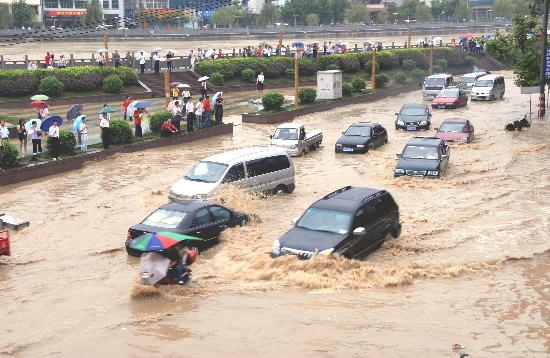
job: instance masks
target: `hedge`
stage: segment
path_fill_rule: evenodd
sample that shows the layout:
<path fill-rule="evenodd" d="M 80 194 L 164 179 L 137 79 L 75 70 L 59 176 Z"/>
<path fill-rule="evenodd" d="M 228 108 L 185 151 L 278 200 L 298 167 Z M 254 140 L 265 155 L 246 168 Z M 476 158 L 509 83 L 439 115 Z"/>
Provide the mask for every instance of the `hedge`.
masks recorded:
<path fill-rule="evenodd" d="M 384 87 L 389 81 L 389 79 L 387 75 L 383 74 L 379 74 L 375 76 L 376 86 L 380 88 L 380 87 Z"/>
<path fill-rule="evenodd" d="M 126 67 L 104 67 L 83 66 L 60 69 L 12 70 L 6 70 L 0 71 L 0 96 L 11 96 L 32 95 L 36 93 L 40 82 L 45 77 L 52 76 L 61 81 L 64 85 L 65 91 L 79 91 L 96 90 L 102 88 L 104 79 L 113 74 L 118 76 L 124 83 L 124 85 L 132 85 L 137 83 L 137 76 L 133 69 Z"/>
<path fill-rule="evenodd" d="M 61 155 L 71 155 L 75 154 L 75 149 L 77 142 L 74 134 L 72 131 L 65 129 L 60 129 L 60 133 L 59 140 L 60 144 L 59 147 Z M 47 150 L 51 152 L 51 138 L 52 137 L 48 136 L 46 142 Z"/>
<path fill-rule="evenodd" d="M 406 82 L 407 78 L 406 74 L 403 72 L 397 72 L 394 77 L 394 80 L 396 83 L 403 84 Z"/>
<path fill-rule="evenodd" d="M 212 74 L 210 81 L 215 85 L 219 86 L 223 85 L 225 75 L 219 72 L 216 72 Z"/>
<path fill-rule="evenodd" d="M 159 112 L 154 114 L 150 116 L 150 128 L 152 133 L 158 133 L 160 132 L 160 128 L 164 122 L 168 119 L 172 119 L 172 116 L 170 112 L 164 111 L 163 112 Z"/>
<path fill-rule="evenodd" d="M 133 141 L 133 136 L 132 129 L 129 123 L 123 120 L 112 120 L 110 124 L 111 140 L 114 145 L 120 145 L 129 144 Z"/>
<path fill-rule="evenodd" d="M 225 80 L 233 78 L 241 78 L 242 70 L 249 69 L 257 73 L 263 71 L 266 78 L 276 78 L 284 76 L 288 77 L 294 66 L 294 59 L 290 57 L 250 57 L 246 58 L 230 58 L 202 61 L 195 64 L 195 71 L 204 76 L 211 76 L 217 72 L 222 74 Z M 316 59 L 306 58 L 299 59 L 300 75 L 311 75 L 320 70 L 332 69 L 337 66 L 347 73 L 356 72 L 372 59 L 372 53 L 349 53 L 343 54 L 323 55 Z M 412 60 L 418 68 L 427 69 L 429 65 L 429 48 L 411 48 L 409 49 L 391 49 L 378 52 L 377 63 L 381 70 L 390 70 L 402 66 L 405 60 Z M 434 59 L 445 59 L 450 67 L 461 68 L 465 63 L 465 53 L 457 48 L 438 48 L 433 48 Z"/>
<path fill-rule="evenodd" d="M 241 81 L 248 83 L 252 83 L 255 81 L 256 75 L 255 77 L 255 72 L 251 69 L 244 69 L 241 73 L 240 78 L 241 76 Z"/>
<path fill-rule="evenodd" d="M 316 90 L 312 88 L 301 88 L 303 89 L 299 89 L 298 93 L 300 101 L 300 104 L 305 104 L 312 103 L 315 101 L 317 94 Z"/>
<path fill-rule="evenodd" d="M 366 88 L 366 84 L 365 80 L 360 77 L 356 77 L 352 80 L 351 84 L 354 92 L 361 92 Z"/>
<path fill-rule="evenodd" d="M 351 96 L 353 91 L 353 88 L 351 84 L 349 83 L 343 83 L 342 86 L 342 92 L 343 96 Z"/>
<path fill-rule="evenodd" d="M 16 146 L 10 142 L 6 140 L 5 140 L 3 144 L 3 151 L 0 155 L 0 167 L 5 169 L 14 167 L 17 163 L 17 160 L 19 153 Z"/>

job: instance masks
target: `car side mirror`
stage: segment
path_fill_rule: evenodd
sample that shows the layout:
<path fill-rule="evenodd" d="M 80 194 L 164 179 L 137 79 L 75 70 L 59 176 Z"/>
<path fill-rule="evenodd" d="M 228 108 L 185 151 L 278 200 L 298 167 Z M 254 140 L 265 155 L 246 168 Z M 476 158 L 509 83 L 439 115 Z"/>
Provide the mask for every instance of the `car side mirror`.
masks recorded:
<path fill-rule="evenodd" d="M 297 224 L 299 218 L 293 218 L 292 220 L 292 224 L 295 225 Z"/>
<path fill-rule="evenodd" d="M 353 230 L 353 235 L 357 237 L 360 237 L 364 235 L 366 231 L 367 230 L 363 227 L 357 227 L 357 228 Z"/>
<path fill-rule="evenodd" d="M 398 158 L 401 158 L 401 153 L 396 153 L 396 157 Z"/>

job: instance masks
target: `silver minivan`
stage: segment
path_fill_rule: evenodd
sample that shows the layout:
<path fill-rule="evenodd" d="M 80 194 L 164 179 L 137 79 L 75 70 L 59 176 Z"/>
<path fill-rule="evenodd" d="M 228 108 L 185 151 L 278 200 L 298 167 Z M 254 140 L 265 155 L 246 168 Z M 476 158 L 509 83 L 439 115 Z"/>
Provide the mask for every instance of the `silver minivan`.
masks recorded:
<path fill-rule="evenodd" d="M 175 183 L 171 188 L 169 196 L 170 200 L 199 199 L 212 197 L 214 193 L 226 184 L 236 185 L 243 189 L 278 195 L 293 192 L 295 187 L 294 174 L 295 174 L 293 162 L 287 151 L 281 148 L 273 147 L 250 147 L 210 156 L 196 163 L 186 175 Z"/>
<path fill-rule="evenodd" d="M 433 100 L 443 89 L 447 89 L 452 85 L 454 80 L 452 74 L 435 74 L 425 78 L 423 86 L 423 95 L 426 100 Z"/>
<path fill-rule="evenodd" d="M 503 75 L 486 75 L 478 79 L 473 86 L 471 92 L 471 100 L 489 100 L 502 99 L 505 93 L 505 81 Z"/>

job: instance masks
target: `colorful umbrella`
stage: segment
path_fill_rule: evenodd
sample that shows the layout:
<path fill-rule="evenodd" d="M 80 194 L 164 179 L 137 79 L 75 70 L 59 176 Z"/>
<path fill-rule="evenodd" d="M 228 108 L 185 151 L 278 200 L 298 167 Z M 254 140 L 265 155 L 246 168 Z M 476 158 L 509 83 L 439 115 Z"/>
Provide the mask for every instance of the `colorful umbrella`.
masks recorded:
<path fill-rule="evenodd" d="M 136 105 L 140 102 L 138 101 L 132 101 L 127 108 L 127 116 L 132 117 L 133 117 L 135 110 L 136 110 L 135 105 Z"/>
<path fill-rule="evenodd" d="M 74 119 L 79 116 L 79 112 L 83 109 L 83 106 L 80 104 L 75 104 L 68 110 L 66 118 L 69 121 Z"/>
<path fill-rule="evenodd" d="M 44 132 L 48 132 L 49 128 L 52 126 L 54 121 L 57 121 L 58 125 L 61 126 L 63 122 L 62 118 L 59 116 L 50 116 L 43 121 L 40 126 L 40 129 L 44 131 Z"/>
<path fill-rule="evenodd" d="M 159 48 L 155 48 L 151 51 L 154 53 L 157 53 L 163 50 L 163 48 L 157 47 Z"/>
<path fill-rule="evenodd" d="M 73 129 L 74 131 L 78 131 L 81 123 L 82 123 L 82 119 L 86 118 L 87 115 L 85 114 L 77 116 L 73 124 Z"/>
<path fill-rule="evenodd" d="M 39 119 L 30 119 L 25 125 L 26 130 L 29 131 L 32 129 L 32 122 L 36 122 L 37 126 L 37 128 L 40 128 L 42 121 Z"/>
<path fill-rule="evenodd" d="M 168 232 L 158 232 L 160 233 L 153 234 L 149 233 L 149 234 L 142 235 L 133 240 L 133 241 L 130 245 L 131 248 L 142 252 L 148 252 L 163 251 L 174 246 L 183 241 L 187 240 L 191 240 L 202 241 L 202 239 L 190 236 L 184 235 Z"/>
<path fill-rule="evenodd" d="M 216 103 L 216 99 L 217 100 L 219 96 L 223 95 L 223 92 L 216 92 L 212 98 L 211 103 L 212 106 Z"/>
<path fill-rule="evenodd" d="M 31 97 L 31 100 L 34 101 L 45 101 L 49 100 L 49 97 L 45 95 L 35 95 Z"/>
<path fill-rule="evenodd" d="M 153 103 L 149 101 L 138 101 L 138 102 L 135 106 L 134 104 L 134 108 L 139 109 L 145 108 L 152 107 Z"/>
<path fill-rule="evenodd" d="M 107 114 L 116 112 L 118 111 L 110 107 L 104 107 L 98 112 L 96 113 L 99 114 Z"/>
<path fill-rule="evenodd" d="M 37 101 L 32 101 L 30 104 L 30 106 L 36 108 L 40 108 L 49 107 L 47 103 L 43 101 L 39 100 L 35 100 Z"/>
<path fill-rule="evenodd" d="M 466 38 L 473 38 L 474 36 L 473 34 L 469 33 L 466 34 L 465 33 L 463 37 Z"/>

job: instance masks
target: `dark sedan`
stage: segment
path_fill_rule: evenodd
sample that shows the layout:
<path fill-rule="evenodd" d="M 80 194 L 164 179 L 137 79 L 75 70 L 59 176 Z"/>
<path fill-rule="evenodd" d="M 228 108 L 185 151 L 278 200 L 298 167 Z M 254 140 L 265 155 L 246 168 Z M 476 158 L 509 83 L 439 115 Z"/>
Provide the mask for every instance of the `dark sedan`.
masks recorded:
<path fill-rule="evenodd" d="M 413 176 L 433 178 L 439 178 L 446 169 L 449 161 L 450 148 L 442 139 L 433 137 L 416 137 L 409 140 L 401 154 L 397 154 L 400 159 L 396 167 L 394 174 L 396 176 Z"/>
<path fill-rule="evenodd" d="M 350 126 L 337 141 L 335 147 L 335 152 L 356 153 L 367 153 L 370 149 L 378 147 L 388 142 L 388 135 L 386 129 L 377 123 L 369 122 L 358 122 Z"/>
<path fill-rule="evenodd" d="M 220 233 L 227 228 L 246 224 L 249 220 L 247 215 L 234 211 L 210 201 L 196 200 L 183 200 L 164 205 L 154 211 L 139 224 L 132 226 L 128 231 L 128 236 L 125 244 L 127 252 L 131 255 L 138 256 L 142 253 L 131 249 L 130 246 L 134 239 L 146 233 L 156 233 L 162 231 L 188 235 L 201 238 L 205 241 L 200 242 L 198 249 L 203 250 L 214 245 L 218 242 Z"/>
<path fill-rule="evenodd" d="M 401 129 L 409 131 L 416 131 L 420 129 L 428 130 L 431 125 L 431 117 L 432 115 L 428 106 L 424 104 L 404 104 L 399 113 L 395 113 L 397 117 L 395 122 L 395 126 L 396 130 Z"/>

